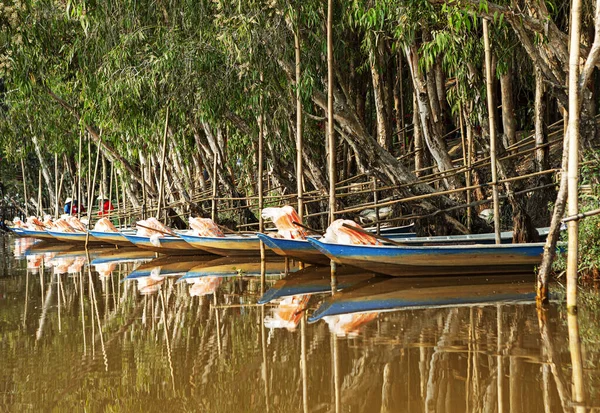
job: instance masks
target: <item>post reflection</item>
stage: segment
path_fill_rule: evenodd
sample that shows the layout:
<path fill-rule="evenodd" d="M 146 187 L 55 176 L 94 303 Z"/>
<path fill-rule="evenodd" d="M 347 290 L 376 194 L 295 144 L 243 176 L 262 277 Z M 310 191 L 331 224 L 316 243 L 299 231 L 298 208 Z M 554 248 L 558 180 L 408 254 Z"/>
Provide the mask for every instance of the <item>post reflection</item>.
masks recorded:
<path fill-rule="evenodd" d="M 14 300 L 0 302 L 3 324 L 0 352 L 7 367 L 0 375 L 0 385 L 15 389 L 5 403 L 7 410 L 65 410 L 78 405 L 83 396 L 90 410 L 131 410 L 143 404 L 158 409 L 225 412 L 244 411 L 328 412 L 337 411 L 420 412 L 530 412 L 589 411 L 586 406 L 599 405 L 594 370 L 583 368 L 586 356 L 597 357 L 600 338 L 598 315 L 582 311 L 577 319 L 569 318 L 560 303 L 553 302 L 548 311 L 537 311 L 529 280 L 461 279 L 459 288 L 456 280 L 402 280 L 348 272 L 338 267 L 336 293 L 332 295 L 330 267 L 293 267 L 284 279 L 285 263 L 216 259 L 195 260 L 191 258 L 139 260 L 134 256 L 117 258 L 105 251 L 69 256 L 59 252 L 37 271 L 41 277 L 26 270 L 27 251 L 22 252 L 20 271 L 0 281 L 2 288 L 14 292 Z"/>

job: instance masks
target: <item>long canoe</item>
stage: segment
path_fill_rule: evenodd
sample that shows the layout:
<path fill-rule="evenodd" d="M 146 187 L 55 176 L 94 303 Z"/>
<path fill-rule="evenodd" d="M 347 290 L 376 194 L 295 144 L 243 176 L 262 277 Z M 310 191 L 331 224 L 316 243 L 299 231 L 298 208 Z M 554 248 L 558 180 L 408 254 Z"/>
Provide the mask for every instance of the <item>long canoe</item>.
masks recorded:
<path fill-rule="evenodd" d="M 365 269 L 369 271 L 395 276 L 441 275 L 486 274 L 494 272 L 523 272 L 530 271 L 541 262 L 544 247 L 545 243 L 517 244 L 486 244 L 464 245 L 422 246 L 353 245 L 335 244 L 323 242 L 309 237 L 308 241 L 334 261 L 340 264 L 350 265 Z"/>
<path fill-rule="evenodd" d="M 20 237 L 30 237 L 43 240 L 50 242 L 57 242 L 57 239 L 46 231 L 31 230 L 31 229 L 11 227 L 11 231 L 16 235 Z"/>
<path fill-rule="evenodd" d="M 275 238 L 265 234 L 258 233 L 257 236 L 273 251 L 278 255 L 318 265 L 325 265 L 329 263 L 330 259 L 312 244 L 308 240 Z M 453 236 L 416 237 L 411 233 L 398 233 L 386 236 L 395 241 L 408 245 L 426 245 L 428 244 L 445 245 L 464 243 L 493 244 L 495 241 L 494 234 L 473 234 Z M 501 232 L 501 239 L 503 243 L 509 243 L 512 241 L 513 233 L 512 231 Z M 543 240 L 547 237 L 549 228 L 538 228 L 538 233 Z"/>
<path fill-rule="evenodd" d="M 48 230 L 47 233 L 49 234 L 57 240 L 63 242 L 80 244 L 86 242 L 86 238 L 88 238 L 88 234 L 85 232 L 65 232 L 52 230 Z M 94 237 L 93 235 L 89 234 L 88 243 L 100 244 L 104 242 Z"/>
<path fill-rule="evenodd" d="M 204 255 L 209 255 L 208 252 L 192 248 L 190 246 L 187 242 L 178 236 L 166 236 L 158 238 L 160 246 L 156 246 L 150 242 L 150 237 L 131 234 L 126 233 L 122 233 L 125 237 L 137 247 L 147 250 L 167 254 Z"/>
<path fill-rule="evenodd" d="M 227 235 L 224 237 L 211 237 L 194 235 L 189 232 L 178 233 L 191 247 L 222 256 L 256 256 L 260 251 L 260 239 L 255 235 L 242 236 L 240 235 Z"/>
<path fill-rule="evenodd" d="M 535 293 L 533 287 L 533 274 L 521 274 L 519 275 L 495 275 L 487 277 L 461 277 L 457 278 L 439 277 L 405 279 L 382 277 L 376 277 L 346 289 L 331 297 L 327 298 L 311 316 L 308 322 L 314 322 L 324 317 L 345 314 L 377 312 L 412 309 L 464 306 L 505 302 L 518 303 L 535 303 Z"/>

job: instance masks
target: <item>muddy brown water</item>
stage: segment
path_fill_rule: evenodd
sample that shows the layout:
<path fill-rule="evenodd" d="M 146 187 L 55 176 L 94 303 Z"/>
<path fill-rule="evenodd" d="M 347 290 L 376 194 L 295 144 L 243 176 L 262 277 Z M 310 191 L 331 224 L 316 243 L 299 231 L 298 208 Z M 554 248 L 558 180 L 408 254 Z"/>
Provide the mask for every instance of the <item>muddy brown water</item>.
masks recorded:
<path fill-rule="evenodd" d="M 567 318 L 560 284 L 552 288 L 554 298 L 548 310 L 538 313 L 532 298 L 534 276 L 474 281 L 468 278 L 452 281 L 411 280 L 405 285 L 366 273 L 348 272 L 337 277 L 342 289 L 334 298 L 327 290 L 328 279 L 316 269 L 283 276 L 281 262 L 268 262 L 264 285 L 254 263 L 218 261 L 219 266 L 191 257 L 155 261 L 151 254 L 105 248 L 86 251 L 0 236 L 0 411 L 67 411 L 340 412 L 538 412 L 591 411 L 600 404 L 598 365 L 600 361 L 599 301 L 594 290 L 581 291 L 577 334 L 573 336 L 573 319 Z M 257 304 L 264 292 L 285 291 L 322 291 L 281 302 L 281 298 L 263 305 Z M 205 277 L 176 282 L 184 275 L 194 272 Z M 325 308 L 338 315 L 314 321 Z M 573 356 L 582 355 L 582 369 L 573 368 Z M 363 308 L 369 311 L 349 313 Z"/>

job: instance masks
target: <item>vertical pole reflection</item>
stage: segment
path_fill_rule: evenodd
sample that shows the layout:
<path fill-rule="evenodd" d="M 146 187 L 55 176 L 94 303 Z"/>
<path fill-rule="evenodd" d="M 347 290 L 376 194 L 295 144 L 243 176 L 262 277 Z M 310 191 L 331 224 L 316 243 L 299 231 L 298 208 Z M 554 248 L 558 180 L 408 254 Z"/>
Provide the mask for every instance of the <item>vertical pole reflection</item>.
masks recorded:
<path fill-rule="evenodd" d="M 23 320 L 22 325 L 24 330 L 26 327 L 27 314 L 28 306 L 28 296 L 29 286 L 28 288 L 29 282 L 29 271 L 27 271 L 26 274 L 26 278 L 25 297 L 25 302 L 24 307 Z"/>
<path fill-rule="evenodd" d="M 266 411 L 269 412 L 270 410 L 269 387 L 268 378 L 268 365 L 266 345 L 265 315 L 265 309 L 264 304 L 261 308 L 261 342 L 263 363 L 262 366 L 262 376 L 264 384 L 265 404 Z M 261 292 L 262 295 L 265 292 Z"/>
<path fill-rule="evenodd" d="M 333 364 L 334 392 L 335 412 L 338 413 L 341 411 L 341 381 L 339 367 L 339 356 L 338 341 L 337 336 L 333 331 L 331 334 L 332 362 Z"/>
<path fill-rule="evenodd" d="M 303 409 L 303 413 L 308 413 L 308 394 L 307 371 L 307 365 L 306 342 L 306 314 L 304 311 L 301 321 L 301 358 L 302 380 L 302 389 Z"/>
<path fill-rule="evenodd" d="M 85 322 L 84 302 L 83 291 L 83 272 L 79 270 L 79 290 L 81 310 L 82 333 L 83 337 L 84 354 L 87 354 L 87 350 Z"/>
<path fill-rule="evenodd" d="M 576 413 L 584 413 L 586 409 L 584 408 L 585 394 L 583 380 L 583 364 L 581 350 L 581 345 L 579 331 L 577 314 L 576 311 L 568 310 L 568 316 L 567 320 L 568 324 L 569 340 L 569 349 L 571 357 L 572 369 L 572 399 Z"/>
<path fill-rule="evenodd" d="M 332 260 L 330 261 L 331 277 L 331 287 L 332 295 L 335 295 L 337 292 L 337 267 L 336 263 Z"/>
<path fill-rule="evenodd" d="M 59 273 L 57 276 L 57 297 L 58 317 L 58 324 L 59 332 L 62 332 L 61 311 L 61 276 Z"/>
<path fill-rule="evenodd" d="M 220 324 L 220 320 L 219 313 L 217 305 L 217 296 L 215 291 L 213 294 L 213 307 L 215 315 L 216 325 L 217 346 L 219 357 L 221 354 L 222 348 L 221 343 L 221 339 L 220 335 L 221 331 Z"/>
<path fill-rule="evenodd" d="M 161 285 L 161 288 L 159 292 L 161 301 L 162 309 L 162 322 L 164 329 L 164 334 L 167 347 L 167 354 L 169 366 L 173 389 L 174 393 L 176 390 L 175 385 L 174 370 L 172 362 L 171 348 L 167 323 L 166 310 L 164 295 L 164 290 Z"/>
<path fill-rule="evenodd" d="M 503 413 L 504 411 L 503 407 L 504 391 L 503 383 L 504 371 L 504 367 L 502 353 L 503 342 L 502 323 L 502 305 L 498 304 L 497 307 L 497 388 L 498 396 L 497 394 L 498 413 Z"/>
<path fill-rule="evenodd" d="M 563 411 L 570 411 L 571 409 L 568 403 L 568 393 L 565 382 L 562 376 L 561 369 L 558 368 L 554 360 L 556 359 L 552 338 L 547 323 L 546 316 L 546 312 L 542 309 L 538 307 L 537 311 L 541 342 L 543 350 L 542 354 L 546 357 L 543 359 L 544 365 L 548 365 L 553 376 Z M 547 406 L 544 407 L 548 410 Z"/>

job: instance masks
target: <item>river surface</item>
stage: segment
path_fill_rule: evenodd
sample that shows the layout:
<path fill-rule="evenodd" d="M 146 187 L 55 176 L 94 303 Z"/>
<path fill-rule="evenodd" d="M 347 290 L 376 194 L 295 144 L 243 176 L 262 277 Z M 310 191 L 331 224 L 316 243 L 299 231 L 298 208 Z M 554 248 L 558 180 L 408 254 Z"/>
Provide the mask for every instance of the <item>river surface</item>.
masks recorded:
<path fill-rule="evenodd" d="M 580 292 L 579 316 L 569 316 L 565 310 L 563 287 L 555 284 L 550 309 L 538 313 L 533 298 L 533 273 L 523 276 L 417 279 L 386 278 L 341 269 L 336 292 L 332 297 L 328 269 L 300 268 L 283 262 L 275 260 L 264 263 L 262 279 L 260 260 L 192 257 L 155 258 L 153 254 L 131 249 L 94 249 L 89 251 L 0 236 L 0 411 L 311 412 L 539 412 L 592 411 L 600 405 L 598 365 L 600 361 L 600 301 L 591 287 Z"/>

